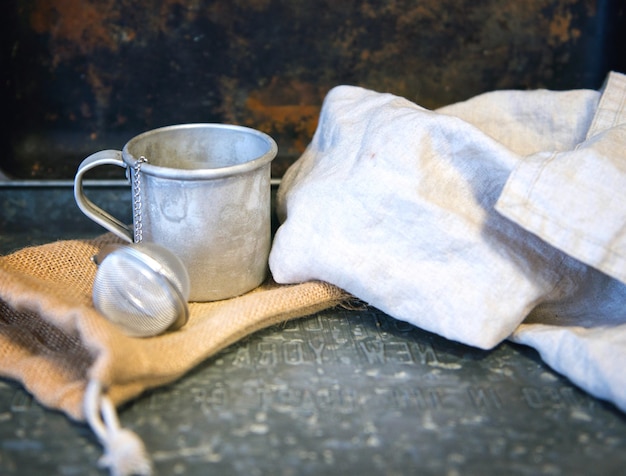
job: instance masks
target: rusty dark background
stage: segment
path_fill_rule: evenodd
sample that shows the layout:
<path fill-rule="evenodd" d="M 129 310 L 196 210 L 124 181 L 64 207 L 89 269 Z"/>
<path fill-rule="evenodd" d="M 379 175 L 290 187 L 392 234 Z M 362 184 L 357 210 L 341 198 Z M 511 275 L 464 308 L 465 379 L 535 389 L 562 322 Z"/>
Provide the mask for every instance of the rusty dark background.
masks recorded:
<path fill-rule="evenodd" d="M 88 154 L 103 148 L 120 148 L 132 135 L 163 125 L 193 122 L 223 122 L 244 124 L 274 135 L 280 150 L 272 172 L 278 177 L 305 148 L 314 132 L 322 100 L 329 89 L 339 84 L 354 84 L 403 96 L 431 109 L 491 90 L 511 88 L 599 88 L 609 70 L 625 71 L 625 2 L 621 0 L 340 0 L 14 0 L 2 2 L 2 156 L 0 171 L 15 179 L 65 179 L 73 177 L 78 163 Z"/>

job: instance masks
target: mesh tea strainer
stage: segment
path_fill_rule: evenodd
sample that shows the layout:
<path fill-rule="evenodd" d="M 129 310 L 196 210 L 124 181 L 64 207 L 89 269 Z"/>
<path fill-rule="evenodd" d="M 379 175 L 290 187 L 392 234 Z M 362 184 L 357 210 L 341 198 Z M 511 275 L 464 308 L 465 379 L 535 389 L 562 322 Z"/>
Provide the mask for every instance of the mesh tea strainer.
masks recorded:
<path fill-rule="evenodd" d="M 99 266 L 93 286 L 93 301 L 96 309 L 111 321 L 119 325 L 126 334 L 137 337 L 145 337 L 180 328 L 188 321 L 188 310 L 187 303 L 190 286 L 187 270 L 179 258 L 164 247 L 151 243 L 142 243 L 130 245 L 111 245 L 103 248 L 92 260 Z"/>

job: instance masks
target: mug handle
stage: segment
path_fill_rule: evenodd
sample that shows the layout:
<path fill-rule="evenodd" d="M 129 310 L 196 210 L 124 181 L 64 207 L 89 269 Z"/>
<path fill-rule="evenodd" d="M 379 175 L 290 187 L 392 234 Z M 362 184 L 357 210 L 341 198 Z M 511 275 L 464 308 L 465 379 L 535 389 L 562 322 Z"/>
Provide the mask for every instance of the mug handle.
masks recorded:
<path fill-rule="evenodd" d="M 80 210 L 88 217 L 97 223 L 126 241 L 134 243 L 132 228 L 116 218 L 96 205 L 85 196 L 83 189 L 83 177 L 86 172 L 96 167 L 103 165 L 115 165 L 126 169 L 127 165 L 122 159 L 122 152 L 117 150 L 105 150 L 92 154 L 82 161 L 78 168 L 74 181 L 74 194 L 75 200 Z"/>

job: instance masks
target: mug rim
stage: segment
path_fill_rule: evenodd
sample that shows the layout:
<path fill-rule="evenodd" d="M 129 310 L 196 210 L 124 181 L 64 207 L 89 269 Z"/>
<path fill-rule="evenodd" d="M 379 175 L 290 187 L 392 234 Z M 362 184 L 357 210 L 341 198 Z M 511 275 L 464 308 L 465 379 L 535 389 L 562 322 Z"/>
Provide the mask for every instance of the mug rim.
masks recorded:
<path fill-rule="evenodd" d="M 188 123 L 159 127 L 139 134 L 127 141 L 122 150 L 122 157 L 127 166 L 132 167 L 138 158 L 129 152 L 129 145 L 138 140 L 157 133 L 175 130 L 208 128 L 215 129 L 233 130 L 252 134 L 264 140 L 268 144 L 268 149 L 265 153 L 254 159 L 240 164 L 211 168 L 187 169 L 181 169 L 156 165 L 147 162 L 141 165 L 141 172 L 158 177 L 182 180 L 211 179 L 227 177 L 241 174 L 255 170 L 271 162 L 277 156 L 278 148 L 275 140 L 266 133 L 246 126 L 218 123 Z"/>

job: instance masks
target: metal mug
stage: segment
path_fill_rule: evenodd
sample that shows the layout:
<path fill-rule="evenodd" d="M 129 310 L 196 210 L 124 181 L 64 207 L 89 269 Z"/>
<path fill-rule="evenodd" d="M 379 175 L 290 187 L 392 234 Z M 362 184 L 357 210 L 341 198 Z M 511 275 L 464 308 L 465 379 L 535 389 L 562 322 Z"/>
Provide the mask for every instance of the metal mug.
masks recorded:
<path fill-rule="evenodd" d="M 90 155 L 79 166 L 74 182 L 74 194 L 77 205 L 86 216 L 130 243 L 144 241 L 162 245 L 180 258 L 186 267 L 190 278 L 190 301 L 212 301 L 238 296 L 260 285 L 266 279 L 271 241 L 270 166 L 277 153 L 277 145 L 271 137 L 259 131 L 242 126 L 219 124 L 184 124 L 155 129 L 136 136 L 126 143 L 122 150 L 104 150 Z M 101 165 L 114 165 L 125 168 L 132 190 L 133 210 L 133 225 L 129 227 L 89 200 L 83 192 L 83 177 L 86 172 Z"/>

